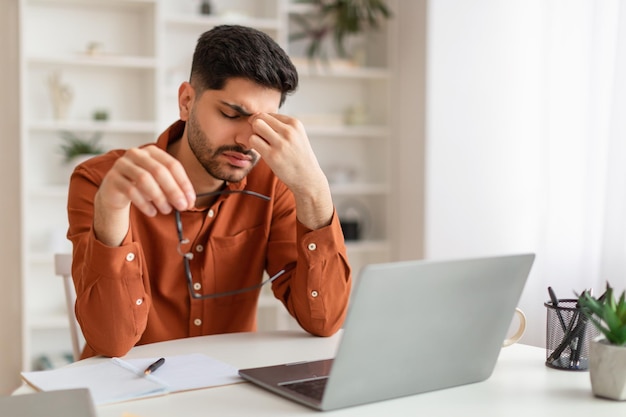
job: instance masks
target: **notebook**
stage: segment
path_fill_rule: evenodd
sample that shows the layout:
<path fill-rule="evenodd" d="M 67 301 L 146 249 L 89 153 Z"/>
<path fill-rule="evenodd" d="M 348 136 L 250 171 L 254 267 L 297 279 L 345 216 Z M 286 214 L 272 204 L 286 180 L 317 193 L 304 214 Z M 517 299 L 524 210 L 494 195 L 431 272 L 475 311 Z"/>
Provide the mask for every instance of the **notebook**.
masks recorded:
<path fill-rule="evenodd" d="M 331 410 L 483 381 L 491 375 L 533 262 L 534 254 L 512 255 L 440 261 L 408 261 L 368 265 L 363 268 L 356 281 L 342 335 L 335 357 L 327 360 L 242 369 L 238 372 L 243 378 L 275 393 L 319 410 Z M 309 385 L 319 385 L 317 399 L 304 392 Z"/>
<path fill-rule="evenodd" d="M 29 394 L 18 395 L 0 398 L 0 416 L 7 417 L 95 417 L 96 414 L 92 398 L 88 389 L 77 389 L 61 390 Z"/>
<path fill-rule="evenodd" d="M 203 354 L 192 353 L 181 355 L 166 356 L 163 366 L 150 375 L 145 375 L 143 370 L 160 358 L 137 358 L 131 359 L 111 358 L 80 366 L 69 366 L 56 369 L 42 371 L 22 372 L 23 379 L 34 388 L 43 391 L 50 391 L 62 389 L 88 388 L 96 405 L 108 404 L 135 399 L 168 394 L 169 393 L 230 384 L 241 382 L 235 367 Z"/>

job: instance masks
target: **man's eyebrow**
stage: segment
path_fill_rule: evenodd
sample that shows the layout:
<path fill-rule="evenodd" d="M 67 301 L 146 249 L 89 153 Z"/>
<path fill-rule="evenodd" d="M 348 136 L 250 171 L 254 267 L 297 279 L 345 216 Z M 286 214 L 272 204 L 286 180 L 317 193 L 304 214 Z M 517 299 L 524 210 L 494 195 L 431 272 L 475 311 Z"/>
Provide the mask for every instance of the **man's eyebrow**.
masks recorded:
<path fill-rule="evenodd" d="M 221 101 L 221 103 L 229 107 L 243 116 L 250 116 L 254 114 L 247 111 L 242 107 L 236 104 L 228 103 L 227 102 Z"/>

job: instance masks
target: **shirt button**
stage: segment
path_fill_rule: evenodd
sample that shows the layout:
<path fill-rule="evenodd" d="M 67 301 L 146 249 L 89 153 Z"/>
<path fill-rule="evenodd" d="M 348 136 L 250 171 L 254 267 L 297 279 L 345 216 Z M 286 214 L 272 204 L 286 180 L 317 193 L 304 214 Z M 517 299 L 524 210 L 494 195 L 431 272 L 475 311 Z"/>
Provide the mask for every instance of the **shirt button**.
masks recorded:
<path fill-rule="evenodd" d="M 201 326 L 202 322 L 202 320 L 200 319 L 195 319 L 194 321 L 194 325 L 199 326 Z"/>
<path fill-rule="evenodd" d="M 213 218 L 215 214 L 213 209 L 210 209 L 208 212 L 208 217 Z"/>
<path fill-rule="evenodd" d="M 314 298 L 318 297 L 319 294 L 318 291 L 313 290 L 311 293 L 311 296 Z"/>
<path fill-rule="evenodd" d="M 131 260 L 132 262 L 135 258 L 135 254 L 131 252 L 127 254 L 125 259 L 130 262 Z"/>
<path fill-rule="evenodd" d="M 195 246 L 197 247 L 195 248 L 197 252 L 202 252 L 204 249 L 203 245 L 199 244 Z"/>
<path fill-rule="evenodd" d="M 202 287 L 201 283 L 194 283 L 193 286 L 194 290 L 199 291 Z"/>
<path fill-rule="evenodd" d="M 135 303 L 136 303 L 137 306 L 140 306 L 143 302 L 144 301 L 140 298 L 141 299 L 137 299 Z"/>
<path fill-rule="evenodd" d="M 310 243 L 308 244 L 308 248 L 311 252 L 312 251 L 316 250 L 317 247 L 315 243 Z"/>

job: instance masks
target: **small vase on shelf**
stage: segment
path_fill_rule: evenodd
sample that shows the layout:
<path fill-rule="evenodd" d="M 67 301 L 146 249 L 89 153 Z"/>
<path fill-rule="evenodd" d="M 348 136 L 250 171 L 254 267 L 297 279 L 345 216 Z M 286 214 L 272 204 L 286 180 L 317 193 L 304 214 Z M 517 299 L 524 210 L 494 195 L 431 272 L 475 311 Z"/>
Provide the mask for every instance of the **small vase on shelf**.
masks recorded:
<path fill-rule="evenodd" d="M 52 103 L 53 116 L 55 120 L 60 121 L 67 120 L 69 111 L 73 98 L 73 92 L 71 88 L 68 84 L 62 82 L 60 73 L 54 72 L 48 76 L 48 86 L 50 91 L 50 95 Z"/>
<path fill-rule="evenodd" d="M 200 13 L 203 15 L 207 15 L 211 14 L 212 8 L 210 0 L 202 0 L 200 6 Z"/>

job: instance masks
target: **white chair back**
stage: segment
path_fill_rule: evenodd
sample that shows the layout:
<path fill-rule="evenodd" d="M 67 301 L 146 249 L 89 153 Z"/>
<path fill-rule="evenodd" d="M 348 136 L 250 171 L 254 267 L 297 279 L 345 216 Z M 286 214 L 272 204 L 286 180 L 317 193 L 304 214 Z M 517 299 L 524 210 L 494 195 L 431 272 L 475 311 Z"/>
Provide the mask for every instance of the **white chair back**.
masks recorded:
<path fill-rule="evenodd" d="M 82 336 L 82 332 L 76 319 L 75 312 L 75 306 L 76 296 L 75 289 L 71 275 L 72 254 L 55 254 L 54 262 L 55 266 L 55 274 L 61 277 L 63 280 L 69 325 L 74 360 L 79 360 L 81 354 L 83 341 Z"/>

